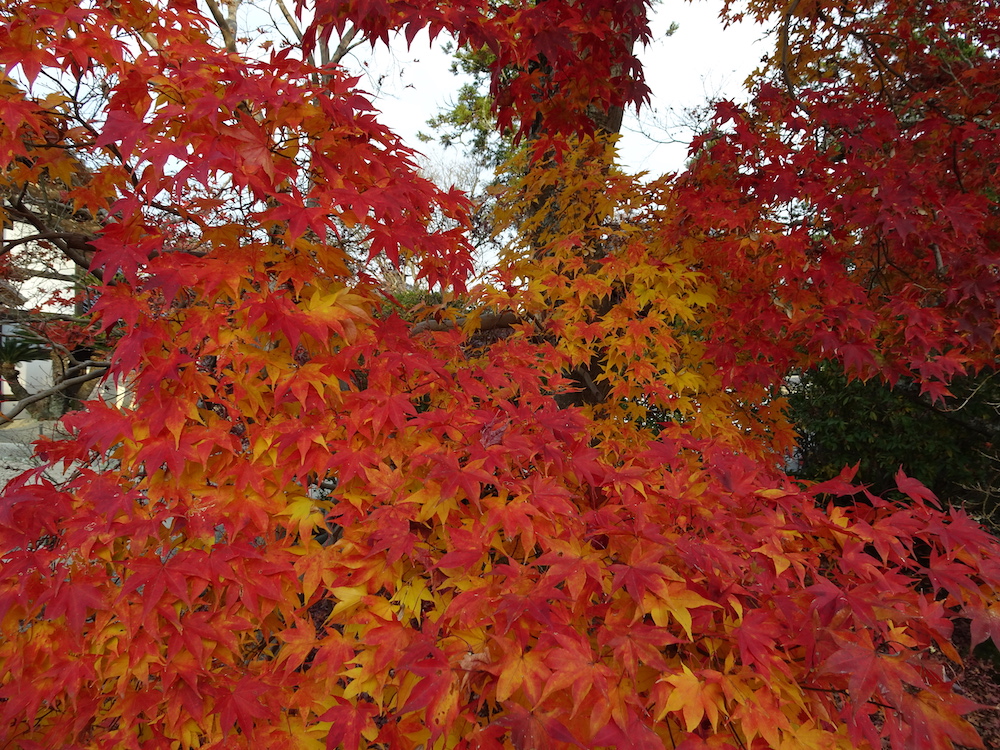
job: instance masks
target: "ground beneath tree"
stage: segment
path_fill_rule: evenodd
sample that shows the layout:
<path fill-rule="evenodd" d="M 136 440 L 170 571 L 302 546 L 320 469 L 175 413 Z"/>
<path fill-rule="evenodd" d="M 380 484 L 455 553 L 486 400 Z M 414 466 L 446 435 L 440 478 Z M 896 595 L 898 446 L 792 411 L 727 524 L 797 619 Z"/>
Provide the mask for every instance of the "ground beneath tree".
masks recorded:
<path fill-rule="evenodd" d="M 956 692 L 985 707 L 966 716 L 967 720 L 977 729 L 987 750 L 1000 750 L 1000 651 L 990 644 L 983 644 L 970 655 L 970 645 L 971 641 L 968 622 L 957 622 L 953 641 L 957 649 L 966 661 L 962 666 L 947 663 L 948 674 L 954 679 Z"/>
<path fill-rule="evenodd" d="M 0 489 L 15 476 L 38 465 L 33 456 L 32 443 L 40 437 L 54 437 L 60 433 L 57 421 L 40 421 L 29 418 L 19 418 L 0 427 Z"/>

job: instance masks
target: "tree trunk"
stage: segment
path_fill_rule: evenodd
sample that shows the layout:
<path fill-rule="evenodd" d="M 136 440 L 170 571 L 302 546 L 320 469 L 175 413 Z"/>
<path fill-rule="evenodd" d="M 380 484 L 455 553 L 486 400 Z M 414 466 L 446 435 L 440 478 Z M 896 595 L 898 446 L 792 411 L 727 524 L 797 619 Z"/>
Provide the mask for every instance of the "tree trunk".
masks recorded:
<path fill-rule="evenodd" d="M 19 377 L 16 364 L 8 362 L 2 362 L 0 365 L 0 375 L 10 388 L 12 393 L 16 399 L 22 400 L 31 396 L 21 383 Z M 37 419 L 43 418 L 48 407 L 46 402 L 50 399 L 47 399 L 31 404 L 27 408 L 28 414 Z"/>

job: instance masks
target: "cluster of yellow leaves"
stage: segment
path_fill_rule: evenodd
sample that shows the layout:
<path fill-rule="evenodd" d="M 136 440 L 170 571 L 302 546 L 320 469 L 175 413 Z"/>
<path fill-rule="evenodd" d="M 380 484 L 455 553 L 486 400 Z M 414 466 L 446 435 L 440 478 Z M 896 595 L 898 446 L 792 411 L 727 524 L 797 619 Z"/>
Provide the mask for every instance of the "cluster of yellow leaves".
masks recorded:
<path fill-rule="evenodd" d="M 486 294 L 485 303 L 498 308 L 513 306 L 531 328 L 529 333 L 553 343 L 551 366 L 571 373 L 588 416 L 604 427 L 604 438 L 628 452 L 632 441 L 670 424 L 695 437 L 719 440 L 752 454 L 787 450 L 792 436 L 782 413 L 783 401 L 775 389 L 747 383 L 739 390 L 726 386 L 707 353 L 702 330 L 727 310 L 718 309 L 713 281 L 702 271 L 697 238 L 686 237 L 676 229 L 678 215 L 669 180 L 647 183 L 622 173 L 615 165 L 614 139 L 575 139 L 554 157 L 535 159 L 525 150 L 509 167 L 518 177 L 502 196 L 498 217 L 501 233 L 514 229 L 517 238 L 508 246 L 494 285 L 505 292 Z"/>

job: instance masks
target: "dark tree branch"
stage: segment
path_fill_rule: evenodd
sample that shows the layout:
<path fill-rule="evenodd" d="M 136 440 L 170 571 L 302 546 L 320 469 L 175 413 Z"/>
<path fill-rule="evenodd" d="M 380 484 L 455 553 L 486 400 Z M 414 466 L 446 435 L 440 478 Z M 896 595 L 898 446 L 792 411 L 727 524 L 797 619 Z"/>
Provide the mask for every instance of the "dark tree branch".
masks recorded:
<path fill-rule="evenodd" d="M 93 372 L 92 372 L 64 380 L 50 388 L 18 401 L 11 412 L 5 415 L 0 412 L 1 421 L 10 422 L 30 405 L 72 387 L 104 376 L 107 371 L 107 367 L 96 368 Z"/>
<path fill-rule="evenodd" d="M 93 236 L 82 233 L 61 233 L 53 232 L 47 223 L 25 204 L 22 195 L 16 202 L 7 204 L 7 211 L 9 218 L 22 221 L 35 228 L 40 235 L 48 235 L 48 241 L 57 247 L 64 255 L 81 268 L 93 274 L 99 281 L 103 280 L 99 271 L 90 271 L 92 256 L 96 250 L 91 243 Z M 59 238 L 55 235 L 64 235 Z"/>
<path fill-rule="evenodd" d="M 0 325 L 7 324 L 21 324 L 39 320 L 50 321 L 63 321 L 84 324 L 92 322 L 92 318 L 88 316 L 81 316 L 65 313 L 52 313 L 41 311 L 31 311 L 0 307 Z"/>
<path fill-rule="evenodd" d="M 512 326 L 521 321 L 517 315 L 509 310 L 499 314 L 493 313 L 483 314 L 480 318 L 478 330 L 483 331 Z M 463 317 L 453 321 L 449 320 L 442 321 L 430 320 L 421 321 L 412 328 L 411 335 L 416 335 L 428 331 L 445 331 L 464 326 L 468 319 Z"/>

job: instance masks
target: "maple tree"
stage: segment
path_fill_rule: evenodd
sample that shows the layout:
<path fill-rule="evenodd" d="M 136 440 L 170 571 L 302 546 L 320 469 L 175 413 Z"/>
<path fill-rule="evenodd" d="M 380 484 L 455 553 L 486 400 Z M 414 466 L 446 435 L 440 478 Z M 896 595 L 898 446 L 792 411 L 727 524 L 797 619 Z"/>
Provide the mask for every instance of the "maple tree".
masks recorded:
<path fill-rule="evenodd" d="M 940 662 L 961 659 L 949 640 L 956 618 L 970 619 L 973 641 L 1000 640 L 1000 546 L 961 510 L 941 511 L 924 485 L 898 472 L 898 497 L 879 498 L 842 477 L 816 486 L 793 483 L 779 466 L 794 437 L 784 417 L 780 385 L 788 370 L 834 356 L 861 376 L 914 377 L 931 395 L 996 353 L 995 91 L 998 12 L 971 1 L 860 3 L 853 16 L 834 3 L 751 4 L 762 18 L 781 12 L 774 72 L 747 109 L 725 104 L 686 174 L 645 183 L 614 165 L 614 121 L 646 95 L 633 46 L 647 35 L 644 5 L 614 0 L 533 3 L 320 1 L 306 8 L 302 41 L 252 59 L 193 2 L 22 0 L 0 9 L 0 122 L 5 191 L 49 180 L 79 215 L 108 217 L 88 242 L 102 282 L 95 324 L 118 337 L 110 369 L 133 379 L 136 400 L 127 412 L 97 402 L 65 420 L 75 439 L 38 443 L 47 466 L 12 481 L 0 501 L 0 724 L 7 747 L 728 748 L 982 747 Z M 526 141 L 495 213 L 512 239 L 488 285 L 469 291 L 468 200 L 433 186 L 342 70 L 311 63 L 308 52 L 350 28 L 373 40 L 426 28 L 493 53 L 493 93 L 500 125 L 514 124 Z M 403 319 L 342 238 L 360 232 L 366 252 L 409 264 L 445 300 L 416 323 Z M 69 116 L 73 100 L 45 85 L 53 79 L 106 86 L 106 104 L 83 121 Z"/>

